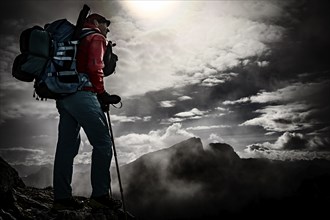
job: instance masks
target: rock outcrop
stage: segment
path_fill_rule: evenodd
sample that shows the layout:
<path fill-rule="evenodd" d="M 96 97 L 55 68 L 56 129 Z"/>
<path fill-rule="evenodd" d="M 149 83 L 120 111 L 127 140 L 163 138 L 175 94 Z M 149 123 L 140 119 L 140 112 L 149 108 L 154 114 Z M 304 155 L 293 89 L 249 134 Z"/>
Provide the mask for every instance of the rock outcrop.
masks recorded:
<path fill-rule="evenodd" d="M 0 193 L 1 195 L 6 193 L 15 187 L 25 187 L 25 185 L 21 179 L 18 175 L 17 171 L 13 168 L 4 160 L 0 157 Z"/>
<path fill-rule="evenodd" d="M 64 220 L 117 220 L 124 219 L 123 213 L 120 211 L 114 211 L 107 209 L 92 210 L 88 205 L 88 199 L 84 197 L 76 197 L 86 204 L 84 208 L 76 211 L 71 211 L 67 210 L 63 211 L 52 211 L 53 191 L 51 187 L 41 189 L 25 186 L 15 169 L 14 169 L 5 161 L 0 156 L 0 220 L 19 220 L 23 219 L 30 220 L 36 220 L 34 219 L 43 220 L 55 219 Z"/>

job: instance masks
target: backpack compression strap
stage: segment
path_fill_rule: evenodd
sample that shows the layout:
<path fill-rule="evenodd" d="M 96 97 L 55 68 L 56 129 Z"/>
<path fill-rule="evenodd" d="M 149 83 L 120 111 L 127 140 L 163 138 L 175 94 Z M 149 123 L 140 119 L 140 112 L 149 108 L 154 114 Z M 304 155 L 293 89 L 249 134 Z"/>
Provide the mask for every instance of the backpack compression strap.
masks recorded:
<path fill-rule="evenodd" d="M 77 51 L 77 48 L 80 40 L 87 36 L 95 33 L 99 33 L 97 30 L 88 28 L 84 28 L 81 32 L 78 40 L 74 40 L 63 42 L 57 43 L 57 47 L 58 47 L 55 55 L 53 58 L 54 60 L 63 61 L 63 66 L 70 69 L 71 70 L 75 69 L 75 62 L 73 62 L 75 59 Z"/>

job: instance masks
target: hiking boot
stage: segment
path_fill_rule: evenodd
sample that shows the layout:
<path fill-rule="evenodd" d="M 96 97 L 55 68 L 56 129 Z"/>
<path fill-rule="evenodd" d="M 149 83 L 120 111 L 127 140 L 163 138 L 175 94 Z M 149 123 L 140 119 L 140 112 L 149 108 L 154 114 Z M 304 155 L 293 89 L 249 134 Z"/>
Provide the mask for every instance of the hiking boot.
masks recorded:
<path fill-rule="evenodd" d="M 89 205 L 93 208 L 97 208 L 95 209 L 102 208 L 108 208 L 114 210 L 115 210 L 119 209 L 122 205 L 122 204 L 121 200 L 117 200 L 112 198 L 108 195 L 103 195 L 105 196 L 95 197 L 91 197 Z"/>
<path fill-rule="evenodd" d="M 78 210 L 83 208 L 84 207 L 84 203 L 83 202 L 76 199 L 72 197 L 69 197 L 71 198 L 55 200 L 53 204 L 52 210 L 58 211 L 63 210 Z"/>

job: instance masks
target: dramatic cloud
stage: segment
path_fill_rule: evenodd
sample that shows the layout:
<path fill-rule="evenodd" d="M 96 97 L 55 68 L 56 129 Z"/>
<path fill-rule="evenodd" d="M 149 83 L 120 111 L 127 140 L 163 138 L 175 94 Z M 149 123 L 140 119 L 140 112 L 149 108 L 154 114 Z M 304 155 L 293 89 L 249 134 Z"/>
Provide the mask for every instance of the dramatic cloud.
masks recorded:
<path fill-rule="evenodd" d="M 180 101 L 184 101 L 193 99 L 189 96 L 182 96 L 177 99 Z"/>
<path fill-rule="evenodd" d="M 324 96 L 330 85 L 330 80 L 319 77 L 313 82 L 306 82 L 308 83 L 297 82 L 279 89 L 271 92 L 261 91 L 256 95 L 248 97 L 244 97 L 234 101 L 226 101 L 222 103 L 228 106 L 233 105 L 246 105 L 256 103 L 262 105 L 254 112 L 259 114 L 258 115 L 240 124 L 240 126 L 260 126 L 270 133 L 266 133 L 270 135 L 275 134 L 272 132 L 279 132 L 284 133 L 273 146 L 281 146 L 274 149 L 289 148 L 305 149 L 306 143 L 308 143 L 312 140 L 308 141 L 300 135 L 310 135 L 314 133 L 315 138 L 321 141 L 312 141 L 316 146 L 319 142 L 319 147 L 323 148 L 325 143 L 327 143 L 327 136 L 326 131 L 321 129 L 328 126 L 327 122 L 329 117 L 325 112 L 329 110 L 329 102 L 326 96 Z M 294 135 L 290 139 L 291 141 L 286 146 L 278 143 L 283 141 L 290 134 Z M 318 130 L 317 134 L 312 130 Z M 301 134 L 294 133 L 299 131 Z M 304 77 L 299 80 L 303 81 Z"/>
<path fill-rule="evenodd" d="M 147 121 L 151 120 L 151 116 L 140 117 L 136 116 L 124 116 L 112 115 L 111 117 L 111 121 L 116 122 L 124 123 L 127 122 L 146 121 Z"/>
<path fill-rule="evenodd" d="M 295 131 L 305 129 L 313 126 L 305 120 L 309 115 L 308 108 L 309 110 L 309 106 L 305 104 L 301 104 L 291 103 L 293 104 L 270 106 L 268 106 L 262 109 L 255 111 L 262 114 L 259 117 L 249 120 L 241 124 L 241 126 L 261 126 L 268 131 L 275 131 L 280 132 L 291 131 Z"/>
<path fill-rule="evenodd" d="M 203 80 L 201 85 L 204 86 L 216 86 L 216 85 L 224 83 L 231 80 L 234 76 L 235 77 L 239 75 L 236 73 L 223 73 L 216 77 L 214 76 L 212 76 Z"/>
<path fill-rule="evenodd" d="M 190 111 L 184 112 L 181 112 L 174 115 L 178 117 L 188 118 L 192 118 L 200 116 L 202 116 L 206 113 L 208 112 L 206 111 L 200 111 L 199 109 L 195 108 Z"/>
<path fill-rule="evenodd" d="M 211 133 L 208 139 L 206 140 L 210 143 L 224 143 L 224 142 L 223 138 L 219 137 L 217 134 Z M 204 146 L 209 146 L 204 143 L 203 144 L 203 145 Z"/>
<path fill-rule="evenodd" d="M 148 91 L 159 90 L 170 87 L 181 87 L 193 83 L 202 83 L 206 86 L 212 86 L 223 83 L 228 78 L 228 74 L 222 75 L 221 71 L 240 65 L 242 59 L 269 53 L 270 49 L 266 44 L 281 41 L 284 29 L 279 26 L 266 24 L 254 21 L 256 19 L 272 18 L 280 15 L 281 9 L 270 2 L 259 3 L 250 1 L 243 4 L 221 2 L 213 2 L 181 2 L 176 13 L 183 15 L 175 22 L 163 22 L 157 25 L 157 29 L 147 29 L 152 27 L 153 19 L 142 19 L 134 17 L 135 23 L 128 21 L 126 17 L 120 15 L 115 17 L 113 29 L 113 38 L 118 39 L 116 50 L 121 58 L 122 63 L 118 64 L 118 75 L 113 80 L 114 89 L 125 95 L 142 94 Z M 245 8 L 258 7 L 258 13 L 250 11 Z M 275 11 L 270 13 L 270 8 Z M 236 12 L 245 11 L 241 14 Z M 127 82 L 127 78 L 132 79 Z"/>
<path fill-rule="evenodd" d="M 247 147 L 244 152 L 238 152 L 238 155 L 242 158 L 266 158 L 272 160 L 306 160 L 321 159 L 325 159 L 330 160 L 330 153 L 327 151 L 308 151 L 294 150 L 286 151 L 288 150 L 284 150 L 278 151 L 280 150 L 269 149 L 259 145 L 252 145 L 248 147 Z"/>
<path fill-rule="evenodd" d="M 170 100 L 166 101 L 161 101 L 160 104 L 161 107 L 166 108 L 174 107 L 176 102 L 175 100 Z"/>
<path fill-rule="evenodd" d="M 330 159 L 330 138 L 326 137 L 322 138 L 317 136 L 311 135 L 306 135 L 299 133 L 290 132 L 286 132 L 278 138 L 274 143 L 267 142 L 249 145 L 244 151 L 240 153 L 240 157 L 263 157 L 271 159 L 290 160 L 301 159 L 310 160 L 318 158 L 323 158 Z"/>
<path fill-rule="evenodd" d="M 250 102 L 251 103 L 272 103 L 276 102 L 277 103 L 298 102 L 302 102 L 308 100 L 309 105 L 313 103 L 313 99 L 317 96 L 323 93 L 326 88 L 329 88 L 330 84 L 330 80 L 326 80 L 326 81 L 306 83 L 298 82 L 283 88 L 270 92 L 262 91 L 257 94 L 250 97 L 244 97 L 238 100 L 232 101 L 225 101 L 224 104 L 228 105 L 233 104 Z"/>
<path fill-rule="evenodd" d="M 167 124 L 171 123 L 180 122 L 188 120 L 195 120 L 203 118 L 201 117 L 206 117 L 209 111 L 202 111 L 196 108 L 194 108 L 189 111 L 181 112 L 175 114 L 174 117 L 168 119 L 164 119 L 160 122 L 163 124 Z"/>
<path fill-rule="evenodd" d="M 188 130 L 207 130 L 211 129 L 220 128 L 228 127 L 230 126 L 222 125 L 214 125 L 212 126 L 205 126 L 189 127 L 185 129 Z"/>

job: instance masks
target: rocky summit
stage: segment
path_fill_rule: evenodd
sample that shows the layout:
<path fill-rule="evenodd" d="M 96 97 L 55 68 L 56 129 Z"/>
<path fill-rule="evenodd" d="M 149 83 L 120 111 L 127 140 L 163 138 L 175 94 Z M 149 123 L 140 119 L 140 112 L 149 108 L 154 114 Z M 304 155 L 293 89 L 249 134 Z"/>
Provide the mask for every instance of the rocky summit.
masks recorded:
<path fill-rule="evenodd" d="M 15 170 L 5 161 L 0 156 L 0 180 L 1 184 L 0 189 L 0 220 L 19 220 L 23 219 L 30 220 L 48 220 L 52 219 L 65 220 L 118 220 L 125 219 L 122 211 L 113 211 L 109 209 L 104 209 L 92 210 L 88 205 L 89 199 L 84 197 L 75 197 L 85 203 L 84 208 L 75 211 L 73 210 L 56 211 L 52 210 L 53 195 L 53 191 L 51 187 L 40 189 L 26 186 L 20 178 Z"/>

